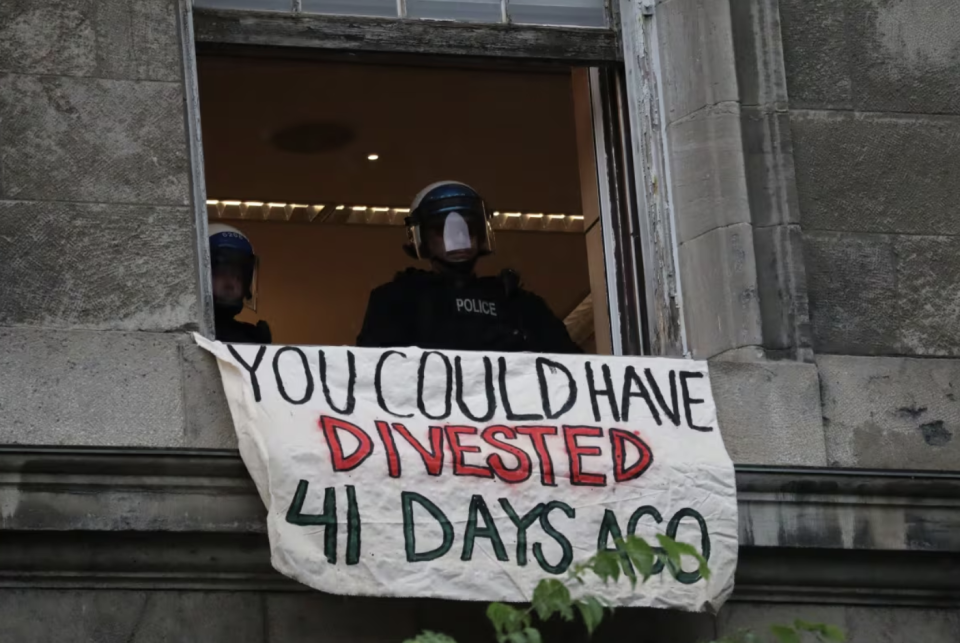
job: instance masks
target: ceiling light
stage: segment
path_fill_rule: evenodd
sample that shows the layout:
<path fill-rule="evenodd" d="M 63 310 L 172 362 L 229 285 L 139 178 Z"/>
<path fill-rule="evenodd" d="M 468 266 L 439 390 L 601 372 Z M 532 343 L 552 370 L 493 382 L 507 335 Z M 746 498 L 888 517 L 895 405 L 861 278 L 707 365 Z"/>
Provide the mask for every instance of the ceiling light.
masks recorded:
<path fill-rule="evenodd" d="M 256 212 L 255 208 L 262 208 L 263 218 L 268 219 L 274 216 L 273 208 L 284 209 L 287 220 L 291 220 L 293 211 L 298 208 L 308 209 L 308 217 L 311 222 L 324 210 L 347 211 L 361 213 L 366 212 L 374 214 L 390 213 L 390 217 L 348 217 L 348 223 L 370 223 L 374 221 L 382 223 L 386 220 L 388 224 L 398 225 L 404 222 L 402 215 L 410 213 L 410 208 L 342 204 L 332 205 L 251 201 L 207 199 L 206 204 L 215 208 L 217 218 L 237 218 L 225 210 L 230 207 L 239 207 L 240 218 L 246 218 Z M 578 222 L 584 220 L 584 216 L 579 214 L 507 212 L 496 211 L 491 213 L 497 220 L 490 222 L 497 228 L 503 226 L 509 229 L 512 225 L 506 219 L 517 218 L 522 219 L 522 228 L 527 229 L 535 228 L 550 229 L 550 224 L 554 221 Z M 567 231 L 578 231 L 581 226 L 560 226 Z M 543 223 L 535 223 L 534 220 L 541 220 Z M 329 219 L 333 223 L 337 218 Z M 322 222 L 330 217 L 323 217 Z"/>
<path fill-rule="evenodd" d="M 374 153 L 367 155 L 367 159 L 370 161 L 375 161 L 379 159 L 379 155 L 375 153 Z"/>

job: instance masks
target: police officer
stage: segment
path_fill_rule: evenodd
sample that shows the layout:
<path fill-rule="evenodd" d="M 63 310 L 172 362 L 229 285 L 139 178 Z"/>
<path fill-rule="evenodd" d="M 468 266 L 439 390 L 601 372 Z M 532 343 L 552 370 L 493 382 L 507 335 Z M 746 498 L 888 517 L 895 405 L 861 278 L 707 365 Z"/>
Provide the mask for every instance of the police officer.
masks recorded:
<path fill-rule="evenodd" d="M 244 301 L 252 297 L 252 286 L 256 260 L 252 245 L 244 234 L 235 228 L 222 224 L 210 224 L 209 235 L 215 315 L 216 340 L 231 343 L 269 344 L 272 340 L 271 332 L 266 321 L 260 321 L 255 325 L 234 319 L 243 309 Z"/>
<path fill-rule="evenodd" d="M 553 314 L 541 298 L 521 288 L 516 272 L 506 270 L 496 277 L 477 277 L 474 271 L 478 258 L 493 252 L 493 233 L 485 203 L 476 191 L 462 183 L 447 181 L 429 185 L 415 198 L 406 222 L 408 241 L 404 248 L 411 257 L 430 260 L 432 271 L 408 269 L 371 293 L 363 326 L 357 341 L 357 346 L 378 347 L 417 346 L 421 348 L 518 352 L 574 353 L 582 351 L 571 339 L 564 324 Z"/>

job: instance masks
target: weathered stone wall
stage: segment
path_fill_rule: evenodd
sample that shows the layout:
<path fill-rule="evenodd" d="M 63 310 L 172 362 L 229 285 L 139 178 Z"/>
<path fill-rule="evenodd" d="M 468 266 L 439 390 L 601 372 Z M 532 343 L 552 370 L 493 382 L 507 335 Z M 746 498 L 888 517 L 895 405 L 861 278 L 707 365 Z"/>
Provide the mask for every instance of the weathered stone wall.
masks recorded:
<path fill-rule="evenodd" d="M 483 614 L 486 604 L 435 600 L 348 598 L 309 592 L 261 592 L 249 591 L 2 589 L 0 593 L 0 614 L 8 640 L 35 643 L 87 643 L 93 641 L 212 643 L 353 643 L 397 643 L 428 629 L 453 635 L 459 643 L 488 643 L 494 636 Z M 751 629 L 762 634 L 772 624 L 789 624 L 798 618 L 842 627 L 849 643 L 907 642 L 954 643 L 960 638 L 960 610 L 945 608 L 811 605 L 781 605 L 729 602 L 717 618 L 657 610 L 619 608 L 589 640 L 601 643 L 617 643 L 628 640 L 637 643 L 697 643 Z M 579 624 L 544 628 L 545 640 L 584 643 L 589 641 Z"/>
<path fill-rule="evenodd" d="M 425 630 L 439 631 L 455 637 L 457 643 L 489 643 L 495 636 L 484 614 L 486 603 L 419 599 L 341 597 L 313 592 L 199 591 L 0 589 L 0 615 L 7 640 L 34 643 L 85 643 L 96 641 L 143 643 L 179 642 L 186 643 L 399 643 Z M 715 629 L 712 617 L 649 609 L 620 609 L 589 639 L 581 626 L 559 623 L 544 628 L 545 640 L 572 643 L 635 641 L 642 643 L 693 643 L 712 639 Z"/>
<path fill-rule="evenodd" d="M 261 499 L 238 457 L 221 454 L 182 454 L 114 449 L 94 453 L 66 450 L 0 451 L 0 616 L 10 641 L 152 641 L 156 640 L 349 641 L 400 641 L 420 629 L 452 633 L 460 643 L 491 641 L 483 603 L 439 600 L 348 598 L 308 590 L 272 571 Z M 756 627 L 801 616 L 849 628 L 852 641 L 948 641 L 956 620 L 957 575 L 960 505 L 960 476 L 879 474 L 761 468 L 737 472 L 740 549 L 735 592 L 719 618 L 658 610 L 620 609 L 593 641 L 701 642 L 748 624 Z M 587 642 L 581 631 L 561 622 L 552 627 L 547 641 Z M 925 638 L 912 637 L 919 618 L 929 620 Z"/>
<path fill-rule="evenodd" d="M 201 313 L 181 39 L 178 32 L 178 0 L 4 0 L 0 5 L 0 313 L 4 354 L 1 360 L 5 383 L 0 392 L 2 442 L 194 445 L 184 383 L 196 364 L 184 331 L 198 328 Z"/>
<path fill-rule="evenodd" d="M 913 642 L 936 643 L 947 643 L 955 641 L 960 637 L 960 611 L 949 608 L 814 605 L 784 605 L 731 603 L 723 609 L 718 620 L 717 628 L 720 635 L 731 635 L 746 628 L 765 633 L 767 627 L 776 624 L 789 624 L 799 618 L 814 623 L 826 623 L 842 628 L 846 634 L 848 643 Z"/>
<path fill-rule="evenodd" d="M 740 111 L 731 20 L 731 3 L 727 0 L 670 0 L 656 3 L 657 53 L 661 59 L 662 125 L 666 134 L 669 163 L 663 182 L 672 204 L 679 278 L 682 288 L 683 319 L 689 353 L 695 358 L 756 359 L 763 343 L 753 237 L 743 151 Z"/>
<path fill-rule="evenodd" d="M 955 437 L 960 409 L 954 389 L 960 386 L 960 367 L 955 360 L 931 359 L 960 356 L 960 155 L 960 14 L 960 3 L 944 0 L 778 0 L 781 35 L 812 334 L 821 387 L 827 461 L 831 466 L 957 470 L 960 442 Z"/>
<path fill-rule="evenodd" d="M 960 3 L 947 0 L 780 0 L 784 55 L 811 306 L 816 352 L 865 355 L 960 356 L 960 236 L 960 29 Z"/>

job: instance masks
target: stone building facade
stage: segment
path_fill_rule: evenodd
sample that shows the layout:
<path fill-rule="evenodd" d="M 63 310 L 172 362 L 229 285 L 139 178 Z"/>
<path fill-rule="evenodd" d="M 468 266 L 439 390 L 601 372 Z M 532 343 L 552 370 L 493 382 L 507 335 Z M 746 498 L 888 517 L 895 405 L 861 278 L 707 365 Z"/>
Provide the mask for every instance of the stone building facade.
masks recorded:
<path fill-rule="evenodd" d="M 843 626 L 853 641 L 960 641 L 960 322 L 960 3 L 945 0 L 624 0 L 612 6 L 614 28 L 582 34 L 575 29 L 471 26 L 456 42 L 426 32 L 453 28 L 404 22 L 410 48 L 444 54 L 560 55 L 567 44 L 585 57 L 614 50 L 625 70 L 649 316 L 654 352 L 710 359 L 722 430 L 738 470 L 742 549 L 735 596 L 717 617 L 622 609 L 598 635 L 599 640 L 696 641 L 799 616 Z M 0 577 L 0 630 L 5 641 L 284 641 L 398 641 L 424 628 L 446 630 L 463 641 L 484 640 L 482 605 L 441 601 L 349 599 L 305 591 L 270 568 L 262 507 L 238 457 L 216 367 L 188 334 L 211 329 L 203 180 L 194 55 L 197 40 L 389 51 L 383 21 L 291 16 L 247 20 L 228 11 L 193 8 L 188 0 L 4 0 L 0 5 Z M 513 50 L 518 33 L 536 52 Z"/>

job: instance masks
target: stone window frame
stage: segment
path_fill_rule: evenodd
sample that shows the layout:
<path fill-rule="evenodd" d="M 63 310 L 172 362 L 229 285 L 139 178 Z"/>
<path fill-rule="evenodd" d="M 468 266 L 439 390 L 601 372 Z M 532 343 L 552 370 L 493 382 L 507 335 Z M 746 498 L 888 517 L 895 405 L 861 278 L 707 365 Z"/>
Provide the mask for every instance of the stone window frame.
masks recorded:
<path fill-rule="evenodd" d="M 654 354 L 752 362 L 772 358 L 812 362 L 806 286 L 779 19 L 779 0 L 618 0 L 632 125 L 636 178 L 639 193 L 650 328 Z"/>

